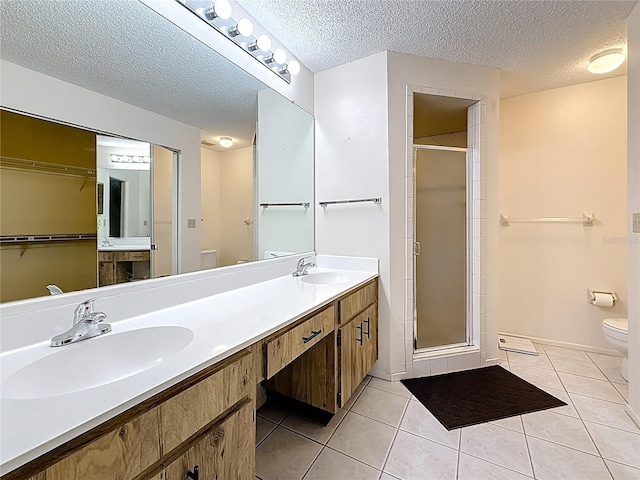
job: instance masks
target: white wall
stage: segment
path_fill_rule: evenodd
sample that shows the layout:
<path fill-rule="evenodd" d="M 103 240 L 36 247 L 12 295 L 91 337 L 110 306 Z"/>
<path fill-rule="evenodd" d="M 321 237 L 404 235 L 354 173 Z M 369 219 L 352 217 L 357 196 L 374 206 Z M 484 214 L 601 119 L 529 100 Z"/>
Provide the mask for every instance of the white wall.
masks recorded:
<path fill-rule="evenodd" d="M 202 249 L 216 249 L 218 253 L 218 267 L 232 265 L 242 260 L 251 261 L 253 257 L 254 226 L 253 221 L 254 206 L 253 197 L 253 146 L 219 152 L 202 148 L 202 174 L 201 185 L 202 207 Z M 248 219 L 249 223 L 244 222 Z"/>
<path fill-rule="evenodd" d="M 202 250 L 221 249 L 220 225 L 222 208 L 220 194 L 220 153 L 206 148 L 201 148 L 201 232 L 202 236 L 201 245 Z"/>
<path fill-rule="evenodd" d="M 390 285 L 389 242 L 389 170 L 387 131 L 388 120 L 387 103 L 386 52 L 352 62 L 315 74 L 316 156 L 316 200 L 321 201 L 382 197 L 382 205 L 369 203 L 346 205 L 332 205 L 322 208 L 316 205 L 316 251 L 323 254 L 363 256 L 380 258 L 379 316 L 379 360 L 375 370 L 389 373 L 390 366 L 391 325 L 389 321 Z"/>
<path fill-rule="evenodd" d="M 310 207 L 294 206 L 275 206 L 264 208 L 258 207 L 256 222 L 258 232 L 256 258 L 263 259 L 266 251 L 291 252 L 310 251 L 314 249 L 314 198 L 313 194 L 314 182 L 314 140 L 313 117 L 272 90 L 265 89 L 258 92 L 257 149 L 257 204 L 270 203 L 308 203 Z"/>
<path fill-rule="evenodd" d="M 636 422 L 640 424 L 640 271 L 640 235 L 631 231 L 631 213 L 640 211 L 640 4 L 635 7 L 628 19 L 628 123 L 627 181 L 628 236 L 628 292 L 629 344 L 629 378 L 630 392 L 629 405 Z"/>
<path fill-rule="evenodd" d="M 626 247 L 626 173 L 627 169 L 626 126 L 626 76 L 609 79 L 505 99 L 501 100 L 500 161 L 500 211 L 516 217 L 579 217 L 584 212 L 594 212 L 596 221 L 593 227 L 570 224 L 514 224 L 500 228 L 500 331 L 589 347 L 612 349 L 602 334 L 601 321 L 609 317 L 627 317 Z M 615 290 L 620 301 L 612 308 L 596 307 L 587 303 L 587 288 Z"/>
<path fill-rule="evenodd" d="M 412 281 L 407 281 L 411 276 L 411 233 L 405 220 L 412 208 L 413 199 L 407 197 L 407 156 L 413 142 L 413 130 L 406 123 L 412 124 L 412 110 L 407 109 L 408 90 L 417 92 L 479 100 L 477 122 L 480 139 L 468 142 L 474 145 L 472 187 L 478 196 L 473 205 L 474 268 L 482 285 L 473 295 L 474 335 L 480 337 L 481 358 L 476 354 L 459 355 L 455 358 L 431 360 L 431 374 L 497 362 L 497 326 L 498 304 L 497 263 L 498 246 L 497 225 L 498 207 L 498 160 L 500 71 L 492 68 L 459 64 L 388 51 L 388 117 L 389 163 L 388 168 L 390 221 L 389 228 L 390 251 L 389 255 L 391 295 L 390 312 L 391 351 L 390 364 L 391 374 L 406 371 L 408 375 L 414 374 L 411 356 L 412 308 L 407 299 L 411 298 Z M 428 365 L 422 361 L 420 374 L 428 371 Z"/>
<path fill-rule="evenodd" d="M 234 265 L 239 261 L 254 261 L 254 228 L 253 217 L 254 213 L 253 168 L 253 147 L 245 147 L 220 153 L 220 175 L 221 221 L 220 225 L 221 245 L 218 256 L 218 266 Z M 245 223 L 245 219 L 249 219 L 249 224 Z"/>
<path fill-rule="evenodd" d="M 407 293 L 412 287 L 405 279 L 408 266 L 405 260 L 407 244 L 405 226 L 408 205 L 405 193 L 407 142 L 413 143 L 413 137 L 407 137 L 406 112 L 407 86 L 425 87 L 425 93 L 460 95 L 466 98 L 484 98 L 486 102 L 485 128 L 481 141 L 486 163 L 486 214 L 497 219 L 497 163 L 499 124 L 499 70 L 458 64 L 391 52 L 384 52 L 318 73 L 315 77 L 316 151 L 316 196 L 318 201 L 357 198 L 383 197 L 382 205 L 366 204 L 335 206 L 316 209 L 316 250 L 321 253 L 380 257 L 380 280 L 379 303 L 380 325 L 379 361 L 374 368 L 374 374 L 389 378 L 409 375 L 406 349 L 411 349 L 411 333 L 406 328 L 405 313 Z M 487 227 L 486 307 L 483 348 L 485 360 L 497 359 L 497 223 Z"/>
<path fill-rule="evenodd" d="M 114 134 L 169 147 L 181 151 L 179 166 L 179 264 L 181 272 L 197 270 L 200 264 L 200 228 L 187 229 L 187 218 L 200 218 L 200 130 L 190 126 L 100 94 L 76 86 L 5 61 L 0 61 L 0 103 L 3 107 L 33 114 L 61 122 L 101 132 Z"/>

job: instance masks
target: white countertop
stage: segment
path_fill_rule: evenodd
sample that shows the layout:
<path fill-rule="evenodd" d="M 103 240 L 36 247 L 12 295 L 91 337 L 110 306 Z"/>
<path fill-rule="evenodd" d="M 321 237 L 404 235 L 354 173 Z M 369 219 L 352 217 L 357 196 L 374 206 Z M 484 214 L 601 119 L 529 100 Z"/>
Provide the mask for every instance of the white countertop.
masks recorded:
<path fill-rule="evenodd" d="M 376 272 L 314 268 L 309 273 L 327 271 L 338 272 L 343 281 L 334 284 L 312 285 L 288 275 L 112 323 L 112 332 L 102 336 L 59 348 L 51 348 L 47 341 L 3 353 L 0 357 L 1 379 L 3 380 L 22 367 L 45 356 L 52 356 L 64 349 L 76 349 L 79 354 L 74 371 L 51 372 L 62 375 L 91 375 L 92 369 L 105 369 L 110 365 L 92 365 L 91 346 L 109 336 L 135 329 L 168 325 L 190 328 L 195 336 L 187 347 L 152 368 L 113 383 L 73 393 L 44 398 L 21 400 L 0 398 L 0 476 L 5 474 L 117 415 L 201 370 L 237 352 L 377 276 Z"/>
<path fill-rule="evenodd" d="M 97 251 L 150 251 L 150 245 L 114 245 L 112 246 L 99 246 Z"/>

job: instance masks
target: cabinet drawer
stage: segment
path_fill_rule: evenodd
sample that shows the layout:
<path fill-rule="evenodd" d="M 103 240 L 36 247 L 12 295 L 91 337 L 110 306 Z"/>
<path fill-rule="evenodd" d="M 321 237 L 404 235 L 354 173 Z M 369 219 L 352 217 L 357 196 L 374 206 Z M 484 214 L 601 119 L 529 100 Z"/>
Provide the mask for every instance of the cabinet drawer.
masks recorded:
<path fill-rule="evenodd" d="M 253 356 L 251 351 L 246 351 L 242 356 L 232 363 L 225 366 L 208 377 L 163 403 L 159 406 L 161 425 L 161 436 L 162 454 L 165 455 L 245 397 L 253 397 L 255 390 L 253 367 Z"/>
<path fill-rule="evenodd" d="M 158 409 L 152 409 L 109 433 L 101 437 L 46 469 L 44 477 L 48 480 L 126 480 L 135 478 L 144 470 L 160 459 Z"/>
<path fill-rule="evenodd" d="M 282 369 L 288 364 L 308 350 L 333 331 L 335 326 L 334 309 L 330 306 L 304 322 L 267 343 L 266 352 L 266 378 L 269 378 Z"/>
<path fill-rule="evenodd" d="M 118 253 L 118 261 L 148 261 L 150 257 L 149 251 L 122 251 Z"/>
<path fill-rule="evenodd" d="M 100 251 L 98 251 L 98 260 L 101 262 L 112 262 L 114 258 L 114 252 Z"/>
<path fill-rule="evenodd" d="M 377 301 L 378 288 L 376 279 L 339 301 L 339 323 L 345 323 L 368 306 Z"/>

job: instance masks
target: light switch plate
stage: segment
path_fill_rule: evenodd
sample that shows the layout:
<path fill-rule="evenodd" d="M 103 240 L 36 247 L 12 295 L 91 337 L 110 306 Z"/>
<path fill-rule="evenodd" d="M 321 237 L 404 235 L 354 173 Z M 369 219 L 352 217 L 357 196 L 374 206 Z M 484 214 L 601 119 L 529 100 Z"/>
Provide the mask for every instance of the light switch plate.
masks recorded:
<path fill-rule="evenodd" d="M 633 213 L 632 216 L 632 232 L 635 233 L 640 233 L 640 213 Z"/>
<path fill-rule="evenodd" d="M 196 228 L 196 219 L 188 219 L 188 228 Z"/>

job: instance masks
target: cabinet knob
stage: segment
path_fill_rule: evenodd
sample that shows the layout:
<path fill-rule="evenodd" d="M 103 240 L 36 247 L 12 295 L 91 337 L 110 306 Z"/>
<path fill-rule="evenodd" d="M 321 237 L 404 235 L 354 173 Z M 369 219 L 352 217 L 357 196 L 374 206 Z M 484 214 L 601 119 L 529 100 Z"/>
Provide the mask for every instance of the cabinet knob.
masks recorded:
<path fill-rule="evenodd" d="M 356 338 L 356 341 L 361 345 L 363 345 L 363 323 L 359 323 L 361 324 L 355 328 L 359 330 L 359 338 Z"/>
<path fill-rule="evenodd" d="M 199 466 L 197 465 L 195 465 L 193 469 L 193 471 L 189 471 L 186 473 L 186 477 L 191 479 L 194 480 L 199 480 Z"/>

